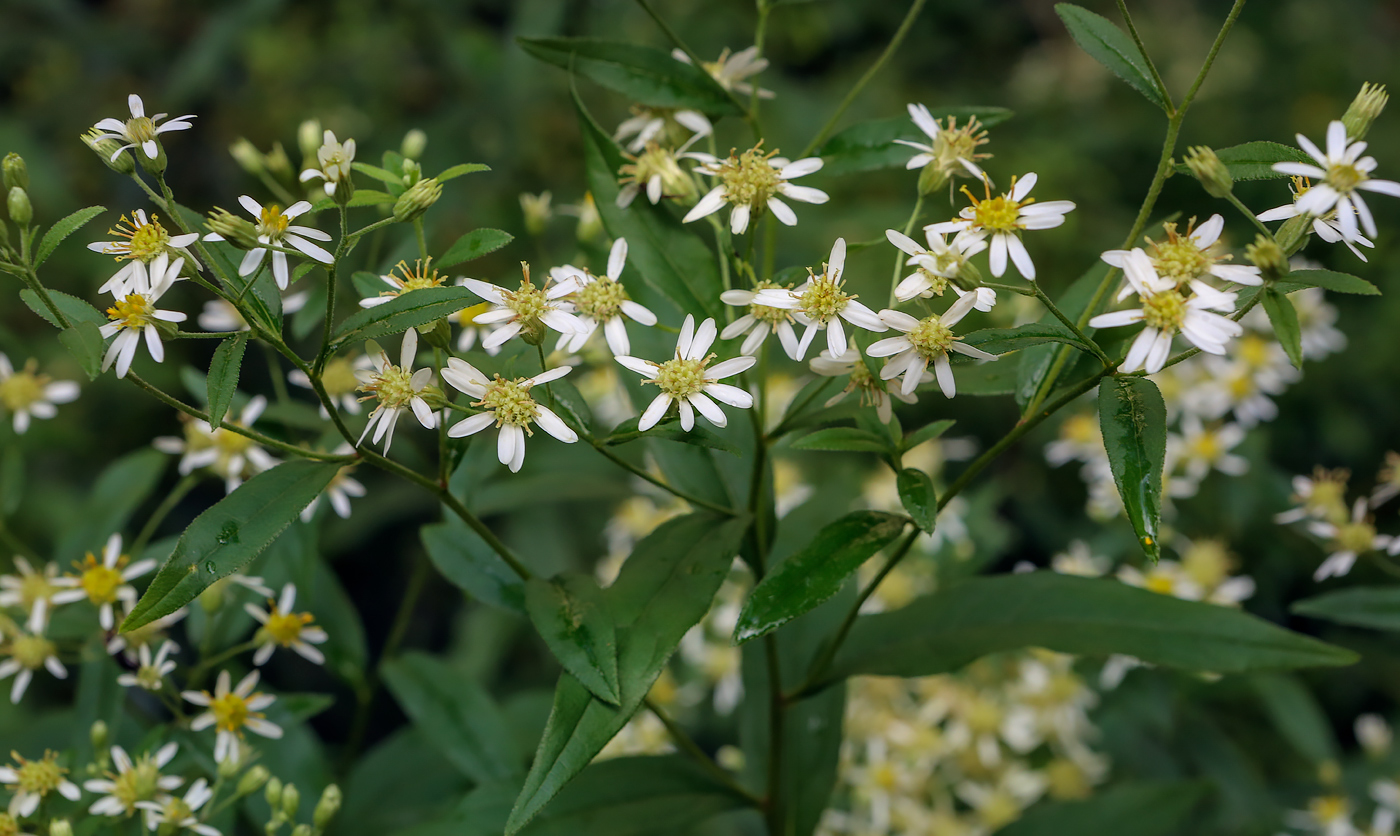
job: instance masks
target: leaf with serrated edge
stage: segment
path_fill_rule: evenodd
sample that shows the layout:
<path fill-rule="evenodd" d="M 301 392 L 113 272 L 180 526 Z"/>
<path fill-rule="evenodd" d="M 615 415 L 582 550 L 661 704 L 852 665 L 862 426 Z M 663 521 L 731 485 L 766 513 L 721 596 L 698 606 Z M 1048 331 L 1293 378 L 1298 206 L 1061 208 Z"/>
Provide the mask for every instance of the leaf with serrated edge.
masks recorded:
<path fill-rule="evenodd" d="M 1331 292 L 1359 295 L 1380 295 L 1381 291 L 1372 283 L 1354 275 L 1328 270 L 1314 269 L 1316 270 L 1295 270 L 1288 273 L 1283 281 L 1278 283 L 1279 287 L 1290 293 L 1305 287 L 1319 287 Z"/>
<path fill-rule="evenodd" d="M 1279 342 L 1294 367 L 1301 368 L 1303 360 L 1303 352 L 1301 342 L 1301 331 L 1296 309 L 1290 300 L 1277 287 L 1269 287 L 1263 291 L 1262 304 Z"/>
<path fill-rule="evenodd" d="M 333 342 L 338 346 L 350 341 L 367 340 L 401 333 L 409 328 L 424 325 L 455 313 L 479 301 L 479 297 L 465 287 L 448 287 L 442 286 L 411 290 L 381 305 L 357 311 L 340 324 Z"/>
<path fill-rule="evenodd" d="M 462 235 L 442 256 L 435 260 L 434 266 L 443 269 L 476 259 L 502 248 L 514 240 L 512 235 L 503 231 L 494 229 L 477 229 Z"/>
<path fill-rule="evenodd" d="M 890 447 L 886 440 L 875 434 L 861 429 L 842 427 L 833 427 L 815 431 L 795 440 L 791 445 L 794 449 L 809 450 L 864 452 L 889 453 Z"/>
<path fill-rule="evenodd" d="M 962 342 L 993 354 L 1002 354 L 1031 346 L 1054 342 L 1067 344 L 1088 351 L 1086 344 L 1059 322 L 1052 323 L 1030 323 L 1012 328 L 989 328 L 968 333 L 962 338 Z"/>
<path fill-rule="evenodd" d="M 70 325 L 79 322 L 90 322 L 100 326 L 108 322 L 108 318 L 83 299 L 58 291 L 50 289 L 48 295 L 58 309 L 67 319 Z M 40 297 L 33 291 L 27 288 L 20 291 L 21 300 L 34 312 L 56 327 L 62 328 L 63 324 L 58 321 Z"/>
<path fill-rule="evenodd" d="M 1150 76 L 1148 61 L 1128 35 L 1107 19 L 1084 8 L 1068 3 L 1058 3 L 1055 8 L 1075 42 L 1087 53 L 1165 112 L 1169 107 L 1166 94 Z"/>
<path fill-rule="evenodd" d="M 1216 150 L 1216 154 L 1235 181 L 1247 181 L 1286 178 L 1290 176 L 1273 170 L 1272 165 L 1279 162 L 1299 162 L 1315 165 L 1315 161 L 1298 148 L 1268 141 L 1255 141 Z M 1184 164 L 1178 164 L 1178 173 L 1190 175 L 1190 168 Z"/>
<path fill-rule="evenodd" d="M 681 427 L 678 417 L 664 420 L 645 432 L 637 430 L 639 419 L 631 418 L 618 425 L 603 443 L 608 446 L 622 445 L 639 439 L 654 438 L 679 442 L 718 450 L 735 455 L 741 454 L 739 448 L 710 431 L 697 425 L 688 432 Z"/>
<path fill-rule="evenodd" d="M 603 594 L 591 577 L 574 575 L 550 579 L 532 578 L 525 583 L 527 613 L 540 635 L 563 667 L 598 698 L 615 705 L 619 703 L 618 664 L 614 625 Z"/>
<path fill-rule="evenodd" d="M 1161 511 L 1162 475 L 1166 448 L 1166 414 L 1164 400 L 1155 383 L 1144 378 L 1127 376 L 1112 376 L 1100 382 L 1098 402 L 1101 432 L 1115 482 L 1140 546 L 1153 561 L 1159 558 L 1158 528 Z"/>
<path fill-rule="evenodd" d="M 34 265 L 36 269 L 45 262 L 63 240 L 88 223 L 98 215 L 105 211 L 105 206 L 91 206 L 77 211 L 56 222 L 45 234 L 34 255 Z"/>
<path fill-rule="evenodd" d="M 936 524 L 937 510 L 937 497 L 932 481 L 928 475 L 920 470 L 906 467 L 897 474 L 897 486 L 902 505 L 919 528 L 927 532 L 932 532 Z"/>
<path fill-rule="evenodd" d="M 903 440 L 902 449 L 906 452 L 926 442 L 939 438 L 956 423 L 950 418 L 933 422 L 906 436 Z"/>
<path fill-rule="evenodd" d="M 694 109 L 713 114 L 736 114 L 740 109 L 706 71 L 675 59 L 667 52 L 633 43 L 616 42 L 587 38 L 517 38 L 518 42 L 527 53 L 540 60 L 568 70 L 625 95 L 632 101 L 655 107 Z"/>
<path fill-rule="evenodd" d="M 444 182 L 469 174 L 480 172 L 491 171 L 490 167 L 484 164 L 474 163 L 463 163 L 451 167 L 438 174 L 435 179 L 439 182 Z"/>
<path fill-rule="evenodd" d="M 244 331 L 221 342 L 214 352 L 207 380 L 208 423 L 213 430 L 219 427 L 236 391 L 249 332 Z"/>

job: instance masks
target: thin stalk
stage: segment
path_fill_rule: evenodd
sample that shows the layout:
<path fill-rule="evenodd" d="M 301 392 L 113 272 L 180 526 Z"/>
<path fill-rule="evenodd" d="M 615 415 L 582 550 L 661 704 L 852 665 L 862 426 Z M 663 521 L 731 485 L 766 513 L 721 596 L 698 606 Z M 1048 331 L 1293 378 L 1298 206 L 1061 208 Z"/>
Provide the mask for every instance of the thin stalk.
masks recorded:
<path fill-rule="evenodd" d="M 347 234 L 348 222 L 348 212 L 346 206 L 339 206 L 340 238 L 333 261 L 328 270 L 326 308 L 323 326 L 322 342 L 313 366 L 313 377 L 318 379 L 330 354 L 330 349 L 336 300 L 338 267 L 347 250 L 349 239 Z"/>
<path fill-rule="evenodd" d="M 673 742 L 711 776 L 732 791 L 744 798 L 754 806 L 761 806 L 764 802 L 737 782 L 731 774 L 717 763 L 677 724 L 649 697 L 644 699 L 644 706 L 662 722 Z"/>
<path fill-rule="evenodd" d="M 200 477 L 194 472 L 183 476 L 153 512 L 131 544 L 129 550 L 130 554 L 139 556 L 160 524 L 198 482 Z"/>
<path fill-rule="evenodd" d="M 649 0 L 637 0 L 638 3 L 657 25 L 668 39 L 690 59 L 690 63 L 702 72 L 705 72 L 702 60 L 689 46 L 652 7 Z M 750 125 L 757 137 L 758 131 L 754 116 L 732 90 L 721 87 L 731 101 L 739 110 L 741 115 Z"/>
<path fill-rule="evenodd" d="M 426 241 L 423 222 L 421 216 L 414 219 L 413 224 L 417 243 L 421 259 L 427 260 L 429 256 Z"/>
<path fill-rule="evenodd" d="M 1043 290 L 1037 282 L 1030 282 L 1037 297 L 1053 315 L 1073 333 L 1077 338 L 1081 340 L 1090 351 L 1107 366 L 1111 367 L 1112 362 L 1098 344 L 1085 334 L 1077 324 L 1061 311 Z"/>
<path fill-rule="evenodd" d="M 764 636 L 764 649 L 769 687 L 769 721 L 770 729 L 764 810 L 769 836 L 782 836 L 785 831 L 785 800 L 781 791 L 782 784 L 783 754 L 785 746 L 785 718 L 786 702 L 784 698 L 777 636 L 770 632 Z"/>
<path fill-rule="evenodd" d="M 221 652 L 203 659 L 192 669 L 189 679 L 190 683 L 189 690 L 196 690 L 202 680 L 204 675 L 209 669 L 242 653 L 255 649 L 259 644 L 255 641 L 251 640 L 230 647 Z"/>
<path fill-rule="evenodd" d="M 739 513 L 733 509 L 723 506 L 674 487 L 657 478 L 643 469 L 623 459 L 608 449 L 606 445 L 594 439 L 589 439 L 595 450 L 623 469 L 689 503 L 727 516 L 735 516 Z"/>
<path fill-rule="evenodd" d="M 1172 101 L 1171 96 L 1133 22 L 1124 0 L 1117 0 L 1117 5 L 1121 15 L 1134 42 L 1147 64 L 1149 71 L 1158 90 L 1163 96 L 1168 105 L 1168 113 L 1174 112 L 1175 106 Z"/>
<path fill-rule="evenodd" d="M 285 403 L 291 399 L 286 385 L 285 376 L 280 365 L 276 349 L 264 342 L 262 346 L 265 354 L 274 395 L 278 403 Z"/>
<path fill-rule="evenodd" d="M 1026 283 L 1033 286 L 1017 285 L 989 282 L 984 281 L 981 285 L 996 290 L 1004 291 L 1028 297 L 1034 297 L 1038 296 L 1037 289 L 1034 282 Z"/>
<path fill-rule="evenodd" d="M 1253 224 L 1256 228 L 1270 240 L 1276 240 L 1273 231 L 1268 228 L 1240 199 L 1231 192 L 1225 195 L 1225 199 Z"/>

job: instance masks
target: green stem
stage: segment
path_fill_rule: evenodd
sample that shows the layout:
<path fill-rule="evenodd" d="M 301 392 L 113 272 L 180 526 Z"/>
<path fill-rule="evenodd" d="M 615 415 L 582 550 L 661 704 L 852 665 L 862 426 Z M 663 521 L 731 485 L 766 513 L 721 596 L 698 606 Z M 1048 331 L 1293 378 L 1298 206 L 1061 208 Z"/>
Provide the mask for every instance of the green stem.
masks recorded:
<path fill-rule="evenodd" d="M 649 697 L 644 699 L 644 706 L 662 722 L 673 742 L 716 780 L 755 806 L 761 806 L 763 801 L 738 783 L 731 774 L 717 763 L 677 724 Z"/>
<path fill-rule="evenodd" d="M 1270 240 L 1276 241 L 1273 231 L 1268 228 L 1240 199 L 1231 192 L 1225 195 L 1225 199 L 1253 224 L 1258 230 Z"/>
<path fill-rule="evenodd" d="M 661 480 L 639 467 L 616 455 L 603 443 L 595 439 L 588 439 L 594 448 L 605 457 L 623 469 L 689 503 L 727 516 L 736 516 L 738 512 L 731 508 L 726 507 L 674 487 Z"/>
<path fill-rule="evenodd" d="M 1078 324 L 1062 312 L 1048 296 L 1037 282 L 1030 283 L 1034 289 L 1036 296 L 1049 311 L 1079 339 L 1084 343 L 1086 348 L 1106 365 L 1111 368 L 1112 362 L 1098 344 L 1084 333 Z"/>
<path fill-rule="evenodd" d="M 1030 282 L 1026 283 L 1029 287 L 1025 285 L 1017 285 L 989 282 L 984 281 L 981 285 L 996 290 L 1004 291 L 1028 297 L 1038 297 L 1038 288 L 1035 282 Z"/>
<path fill-rule="evenodd" d="M 420 217 L 413 220 L 413 224 L 417 243 L 421 259 L 426 260 L 429 258 L 422 218 Z"/>
<path fill-rule="evenodd" d="M 821 384 L 815 387 L 799 401 L 789 406 L 784 416 L 777 426 L 767 434 L 767 438 L 770 442 L 776 440 L 789 431 L 788 425 L 791 420 L 801 415 L 802 410 L 816 398 L 822 394 L 828 386 L 836 378 L 826 378 Z"/>
<path fill-rule="evenodd" d="M 1117 0 L 1117 6 L 1132 38 L 1146 62 L 1154 83 L 1168 105 L 1168 114 L 1174 112 L 1175 105 L 1172 101 L 1170 94 L 1147 50 L 1133 22 L 1124 0 Z"/>
<path fill-rule="evenodd" d="M 907 255 L 896 247 L 896 251 L 890 287 L 888 307 L 894 308 L 898 301 L 895 294 L 896 288 L 900 280 L 903 266 Z M 912 211 L 903 229 L 903 233 L 906 237 L 910 236 L 921 214 L 926 196 L 920 191 Z"/>
<path fill-rule="evenodd" d="M 779 651 L 776 634 L 770 632 L 763 637 L 769 692 L 769 721 L 770 731 L 766 781 L 765 814 L 769 836 L 783 836 L 786 832 L 786 800 L 782 791 L 783 756 L 785 745 L 785 720 L 786 702 L 784 698 Z"/>
<path fill-rule="evenodd" d="M 160 524 L 198 482 L 200 477 L 194 472 L 183 476 L 153 512 L 129 547 L 128 552 L 133 555 L 139 556 Z"/>
<path fill-rule="evenodd" d="M 340 238 L 333 261 L 328 270 L 326 309 L 323 325 L 322 341 L 313 366 L 313 376 L 318 378 L 330 356 L 330 351 L 338 281 L 337 276 L 339 264 L 344 257 L 349 244 L 348 227 L 348 212 L 345 206 L 339 206 Z"/>

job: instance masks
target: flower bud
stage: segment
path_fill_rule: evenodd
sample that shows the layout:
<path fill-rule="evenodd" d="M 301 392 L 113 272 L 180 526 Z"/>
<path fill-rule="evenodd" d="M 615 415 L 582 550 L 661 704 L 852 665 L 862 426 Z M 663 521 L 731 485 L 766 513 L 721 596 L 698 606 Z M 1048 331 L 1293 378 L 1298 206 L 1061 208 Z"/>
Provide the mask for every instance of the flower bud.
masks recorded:
<path fill-rule="evenodd" d="M 298 811 L 300 800 L 299 792 L 294 784 L 288 783 L 282 790 L 280 802 L 281 809 L 286 818 L 290 819 L 294 819 Z"/>
<path fill-rule="evenodd" d="M 1359 92 L 1342 117 L 1348 136 L 1353 142 L 1364 139 L 1374 121 L 1382 112 L 1388 101 L 1388 95 L 1384 85 L 1363 83 Z"/>
<path fill-rule="evenodd" d="M 3 185 L 8 189 L 18 186 L 23 189 L 27 189 L 29 180 L 26 166 L 22 157 L 18 153 L 10 152 L 4 158 L 0 166 L 0 172 L 3 172 Z"/>
<path fill-rule="evenodd" d="M 73 836 L 73 829 L 70 822 L 66 819 L 53 819 L 50 824 L 49 829 L 49 836 Z"/>
<path fill-rule="evenodd" d="M 109 737 L 109 732 L 107 724 L 101 720 L 96 720 L 90 728 L 90 741 L 94 750 L 99 751 L 106 748 Z"/>
<path fill-rule="evenodd" d="M 397 222 L 406 222 L 414 220 L 420 217 L 440 198 L 442 191 L 442 185 L 434 178 L 426 178 L 417 182 L 400 196 L 394 205 L 393 216 Z"/>
<path fill-rule="evenodd" d="M 1305 215 L 1297 215 L 1285 221 L 1275 233 L 1275 239 L 1286 256 L 1291 256 L 1299 251 L 1306 243 L 1311 233 L 1313 217 Z"/>
<path fill-rule="evenodd" d="M 1193 175 L 1199 180 L 1206 191 L 1212 196 L 1222 198 L 1230 194 L 1233 188 L 1233 177 L 1212 149 L 1207 146 L 1197 146 L 1189 149 L 1185 159 L 1185 164 Z"/>
<path fill-rule="evenodd" d="M 260 246 L 255 225 L 240 216 L 236 216 L 217 206 L 206 219 L 206 228 L 219 235 L 226 241 L 243 250 L 250 250 Z"/>
<path fill-rule="evenodd" d="M 1256 237 L 1255 241 L 1246 247 L 1245 252 L 1247 259 L 1254 265 L 1259 268 L 1266 280 L 1275 280 L 1288 273 L 1289 269 L 1287 258 L 1279 244 L 1261 234 Z"/>
<path fill-rule="evenodd" d="M 337 813 L 342 805 L 343 797 L 341 790 L 336 784 L 331 784 L 326 787 L 315 808 L 313 815 L 313 824 L 316 829 L 323 830 Z"/>
<path fill-rule="evenodd" d="M 410 159 L 405 159 L 401 164 L 403 186 L 410 188 L 422 179 L 422 170 L 421 166 L 417 161 Z"/>
<path fill-rule="evenodd" d="M 976 266 L 969 261 L 964 261 L 955 275 L 951 279 L 955 285 L 965 291 L 972 291 L 981 286 L 983 282 L 981 273 Z"/>
<path fill-rule="evenodd" d="M 255 147 L 253 143 L 245 138 L 239 137 L 229 148 L 230 154 L 244 171 L 256 176 L 265 170 L 264 155 Z"/>
<path fill-rule="evenodd" d="M 264 162 L 270 174 L 283 180 L 295 180 L 295 174 L 285 150 L 278 141 L 264 157 Z"/>
<path fill-rule="evenodd" d="M 291 836 L 312 836 L 313 831 L 310 825 L 302 823 L 295 826 L 291 832 Z"/>
<path fill-rule="evenodd" d="M 7 209 L 9 217 L 21 228 L 27 228 L 32 221 L 33 213 L 32 206 L 26 191 L 20 187 L 16 186 L 9 189 L 7 200 Z"/>
<path fill-rule="evenodd" d="M 131 149 L 131 154 L 135 156 L 144 170 L 153 175 L 161 176 L 167 167 L 168 159 L 162 143 L 156 138 L 155 142 L 157 146 L 157 154 L 155 158 L 148 157 L 140 146 Z"/>
<path fill-rule="evenodd" d="M 447 316 L 430 323 L 416 327 L 418 332 L 430 346 L 434 348 L 449 351 L 453 349 L 454 344 L 451 333 L 451 329 Z"/>
<path fill-rule="evenodd" d="M 217 763 L 217 775 L 221 781 L 227 781 L 233 779 L 242 770 L 237 757 L 228 757 Z M 237 741 L 234 746 L 240 745 Z"/>
<path fill-rule="evenodd" d="M 274 776 L 269 778 L 265 786 L 264 797 L 268 804 L 276 812 L 280 807 L 283 791 L 283 786 L 281 781 Z"/>
<path fill-rule="evenodd" d="M 532 235 L 537 236 L 543 233 L 553 213 L 551 208 L 552 196 L 551 192 L 546 190 L 538 195 L 527 193 L 520 193 L 519 198 L 527 232 Z"/>
<path fill-rule="evenodd" d="M 261 765 L 253 765 L 242 777 L 236 787 L 236 793 L 239 797 L 250 795 L 258 790 L 269 780 L 270 774 L 269 770 Z"/>
<path fill-rule="evenodd" d="M 212 584 L 199 594 L 198 600 L 205 613 L 212 614 L 218 611 L 224 603 L 224 589 L 227 582 L 222 580 Z"/>
<path fill-rule="evenodd" d="M 428 142 L 426 132 L 416 128 L 407 132 L 402 140 L 400 152 L 406 159 L 420 160 Z"/>
<path fill-rule="evenodd" d="M 94 128 L 87 133 L 79 137 L 109 168 L 118 173 L 128 175 L 134 172 L 135 166 L 130 154 L 122 152 L 122 143 L 112 138 L 96 139 L 101 133 Z"/>
<path fill-rule="evenodd" d="M 918 182 L 919 194 L 926 196 L 940 190 L 948 183 L 949 177 L 948 172 L 942 167 L 935 163 L 931 163 L 924 166 L 921 171 Z"/>
<path fill-rule="evenodd" d="M 298 146 L 305 164 L 303 168 L 320 168 L 317 155 L 323 141 L 323 132 L 322 127 L 318 120 L 310 119 L 302 122 L 298 130 Z"/>
<path fill-rule="evenodd" d="M 604 233 L 602 220 L 591 192 L 587 192 L 577 208 L 578 223 L 576 233 L 577 239 L 581 242 L 588 242 L 596 239 Z"/>

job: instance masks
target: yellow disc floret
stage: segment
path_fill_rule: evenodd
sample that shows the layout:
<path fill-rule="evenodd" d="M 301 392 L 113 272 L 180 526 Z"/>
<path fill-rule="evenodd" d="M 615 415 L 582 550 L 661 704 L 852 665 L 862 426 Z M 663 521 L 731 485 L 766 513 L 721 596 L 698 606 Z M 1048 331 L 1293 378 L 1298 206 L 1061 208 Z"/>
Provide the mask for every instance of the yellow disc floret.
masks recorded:
<path fill-rule="evenodd" d="M 145 295 L 138 293 L 133 293 L 115 301 L 113 306 L 108 308 L 106 312 L 110 320 L 123 328 L 130 329 L 143 329 L 146 325 L 155 323 L 154 313 L 155 309 L 153 303 L 147 299 Z"/>
<path fill-rule="evenodd" d="M 57 764 L 58 754 L 52 751 L 46 751 L 44 757 L 38 760 L 26 760 L 17 753 L 12 751 L 11 755 L 17 766 L 14 770 L 17 774 L 17 783 L 11 786 L 19 792 L 43 796 L 58 789 L 65 780 L 64 776 L 69 771 Z"/>
<path fill-rule="evenodd" d="M 720 164 L 717 174 L 724 186 L 726 199 L 732 204 L 749 206 L 756 210 L 766 205 L 767 201 L 775 194 L 783 181 L 779 176 L 779 172 L 770 161 L 777 151 L 763 153 L 761 140 L 759 145 L 736 156 L 734 152 Z"/>
<path fill-rule="evenodd" d="M 984 178 L 984 199 L 978 200 L 965 185 L 961 190 L 972 202 L 973 226 L 992 231 L 1010 232 L 1024 227 L 1019 221 L 1019 212 L 1021 208 L 1034 202 L 1034 198 L 1027 198 L 1019 203 L 1011 198 L 1011 192 L 992 197 L 990 193 L 990 182 Z M 1012 192 L 1015 187 L 1015 177 L 1012 178 Z"/>
<path fill-rule="evenodd" d="M 277 204 L 269 204 L 262 208 L 256 227 L 257 233 L 261 236 L 266 236 L 272 241 L 279 241 L 286 231 L 291 219 L 282 213 L 281 207 Z"/>
<path fill-rule="evenodd" d="M 128 770 L 115 774 L 108 773 L 113 785 L 111 795 L 120 801 L 128 814 L 135 812 L 137 802 L 152 800 L 159 789 L 158 781 L 161 777 L 161 773 L 149 754 L 145 754 L 136 759 Z"/>
<path fill-rule="evenodd" d="M 108 251 L 117 260 L 137 260 L 148 262 L 167 250 L 170 238 L 169 233 L 159 224 L 157 215 L 152 215 L 149 220 L 143 222 L 143 216 L 138 214 L 131 219 L 123 215 L 109 233 L 129 240 L 124 249 L 113 248 Z"/>
<path fill-rule="evenodd" d="M 376 398 L 384 408 L 393 409 L 408 408 L 416 395 L 412 381 L 412 371 L 391 364 L 386 366 L 368 382 L 357 387 L 359 391 L 370 392 L 363 400 Z"/>
<path fill-rule="evenodd" d="M 35 403 L 43 399 L 45 390 L 50 381 L 48 376 L 36 374 L 37 362 L 31 359 L 26 364 L 24 368 L 0 382 L 0 401 L 9 411 L 16 412 L 26 410 Z"/>
<path fill-rule="evenodd" d="M 1370 519 L 1365 519 L 1360 521 L 1348 522 L 1338 525 L 1335 537 L 1335 544 L 1338 550 L 1354 552 L 1359 554 L 1373 550 L 1376 536 L 1376 531 Z"/>
<path fill-rule="evenodd" d="M 824 273 L 820 276 L 812 275 L 809 280 L 807 289 L 799 296 L 799 310 L 810 319 L 823 324 L 829 322 L 844 310 L 848 301 L 857 297 L 844 293 L 838 277 L 832 277 Z"/>
<path fill-rule="evenodd" d="M 676 399 L 683 399 L 702 392 L 707 383 L 705 372 L 708 362 L 716 356 L 712 354 L 705 358 L 692 360 L 677 357 L 659 364 L 656 377 L 652 380 L 644 380 L 643 383 L 654 383 L 662 391 Z"/>
<path fill-rule="evenodd" d="M 537 404 L 529 392 L 532 382 L 527 378 L 508 380 L 496 375 L 481 400 L 473 405 L 492 411 L 498 428 L 504 425 L 520 427 L 528 434 L 532 435 L 531 423 L 535 420 L 537 413 Z"/>
<path fill-rule="evenodd" d="M 948 327 L 942 324 L 937 315 L 931 315 L 922 320 L 907 334 L 907 338 L 915 350 L 924 358 L 931 359 L 944 355 L 957 339 Z"/>
<path fill-rule="evenodd" d="M 267 620 L 262 627 L 260 631 L 273 641 L 284 647 L 290 646 L 301 639 L 302 631 L 313 622 L 314 618 L 311 613 L 281 612 L 274 602 L 270 602 L 270 612 Z"/>
<path fill-rule="evenodd" d="M 618 316 L 623 302 L 629 299 L 626 289 L 620 282 L 608 277 L 596 277 L 575 293 L 575 303 L 578 313 L 597 322 L 606 322 Z"/>
<path fill-rule="evenodd" d="M 1166 290 L 1143 298 L 1143 320 L 1147 326 L 1163 331 L 1178 331 L 1183 323 L 1187 309 L 1185 296 L 1175 290 Z"/>
<path fill-rule="evenodd" d="M 81 572 L 78 576 L 80 584 L 92 603 L 99 605 L 116 601 L 118 591 L 124 581 L 121 570 L 129 561 L 129 556 L 121 555 L 113 566 L 107 566 L 90 551 L 81 563 L 75 561 L 74 566 Z"/>
<path fill-rule="evenodd" d="M 1178 234 L 1174 221 L 1162 224 L 1168 238 L 1162 242 L 1148 240 L 1147 251 L 1158 274 L 1163 277 L 1171 279 L 1180 285 L 1205 275 L 1215 262 L 1224 259 L 1213 256 L 1208 250 L 1203 250 L 1190 236 L 1190 227 L 1185 235 Z"/>
<path fill-rule="evenodd" d="M 35 670 L 43 666 L 46 660 L 55 654 L 55 645 L 43 636 L 35 634 L 22 633 L 15 636 L 9 644 L 7 652 L 13 659 L 26 669 Z"/>

